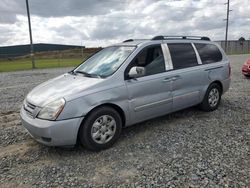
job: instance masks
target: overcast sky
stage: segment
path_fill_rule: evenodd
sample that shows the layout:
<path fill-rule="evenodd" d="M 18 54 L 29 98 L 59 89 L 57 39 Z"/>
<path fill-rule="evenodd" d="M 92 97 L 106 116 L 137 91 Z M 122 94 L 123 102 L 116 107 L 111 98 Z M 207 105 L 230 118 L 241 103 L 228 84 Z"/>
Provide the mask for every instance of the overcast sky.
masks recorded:
<path fill-rule="evenodd" d="M 210 37 L 214 40 L 223 40 L 225 35 L 225 27 L 226 9 L 225 0 L 56 0 L 29 0 L 34 43 L 50 43 L 67 44 L 91 46 L 104 46 L 130 38 L 150 38 L 156 35 L 205 35 Z M 25 0 L 1 0 L 0 7 L 0 46 L 23 44 L 29 43 L 28 25 Z M 231 0 L 231 7 L 229 27 L 229 39 L 237 39 L 242 36 L 249 40 L 250 36 L 250 9 L 249 0 Z"/>

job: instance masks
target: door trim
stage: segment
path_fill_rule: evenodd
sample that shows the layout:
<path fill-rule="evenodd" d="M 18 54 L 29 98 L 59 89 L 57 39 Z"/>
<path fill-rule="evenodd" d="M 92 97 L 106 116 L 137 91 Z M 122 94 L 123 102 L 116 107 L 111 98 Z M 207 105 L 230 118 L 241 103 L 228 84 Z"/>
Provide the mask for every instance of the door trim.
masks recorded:
<path fill-rule="evenodd" d="M 198 94 L 200 94 L 200 91 L 196 90 L 198 91 L 194 91 L 187 93 L 181 95 L 173 96 L 173 100 L 181 98 L 190 96 Z"/>
<path fill-rule="evenodd" d="M 195 43 L 191 43 L 192 46 L 195 52 L 197 60 L 199 65 L 202 65 L 202 62 L 198 52 L 194 44 Z"/>
<path fill-rule="evenodd" d="M 172 60 L 169 50 L 168 45 L 166 43 L 162 43 L 164 44 L 161 44 L 162 49 L 165 62 L 165 67 L 166 71 L 172 70 L 173 68 Z"/>
<path fill-rule="evenodd" d="M 145 109 L 154 107 L 158 105 L 160 105 L 167 104 L 172 102 L 172 98 L 168 98 L 170 99 L 165 99 L 163 100 L 150 103 L 136 107 L 135 108 L 134 110 L 137 112 L 140 111 L 145 110 Z"/>

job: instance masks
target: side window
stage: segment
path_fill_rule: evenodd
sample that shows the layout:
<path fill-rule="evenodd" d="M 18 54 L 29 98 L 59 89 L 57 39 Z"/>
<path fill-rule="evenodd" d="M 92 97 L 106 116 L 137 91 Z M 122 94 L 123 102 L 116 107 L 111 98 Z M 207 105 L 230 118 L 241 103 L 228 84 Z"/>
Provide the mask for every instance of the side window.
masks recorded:
<path fill-rule="evenodd" d="M 127 69 L 129 69 L 133 67 L 133 66 L 137 66 L 144 67 L 145 69 L 145 76 L 156 74 L 160 73 L 165 72 L 165 63 L 163 53 L 161 47 L 161 45 L 155 45 L 153 46 L 147 47 L 145 48 L 136 56 Z M 129 70 L 125 71 L 128 72 Z"/>
<path fill-rule="evenodd" d="M 220 51 L 216 45 L 210 44 L 204 44 L 196 43 L 195 46 L 200 56 L 202 63 L 205 64 L 213 63 L 218 62 L 222 60 L 222 55 Z"/>
<path fill-rule="evenodd" d="M 170 52 L 173 65 L 173 68 L 176 69 L 180 69 L 194 66 L 198 65 L 198 63 L 195 52 L 191 44 L 192 43 L 169 43 L 168 46 Z"/>

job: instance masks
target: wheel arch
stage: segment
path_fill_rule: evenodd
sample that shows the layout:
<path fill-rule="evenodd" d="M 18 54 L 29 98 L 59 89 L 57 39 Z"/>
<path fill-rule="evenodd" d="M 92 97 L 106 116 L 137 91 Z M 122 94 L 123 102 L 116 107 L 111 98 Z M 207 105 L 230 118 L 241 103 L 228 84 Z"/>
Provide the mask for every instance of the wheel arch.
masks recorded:
<path fill-rule="evenodd" d="M 122 120 L 122 126 L 123 128 L 126 124 L 126 118 L 125 113 L 122 108 L 118 105 L 113 103 L 102 103 L 104 104 L 100 104 L 94 107 L 86 114 L 84 119 L 83 119 L 81 124 L 83 124 L 85 119 L 87 118 L 85 117 L 88 117 L 90 113 L 91 113 L 98 108 L 105 106 L 110 107 L 116 110 L 119 114 Z"/>
<path fill-rule="evenodd" d="M 125 127 L 126 123 L 126 118 L 125 114 L 123 110 L 119 105 L 111 103 L 105 103 L 98 105 L 93 108 L 87 113 L 85 117 L 82 121 L 81 124 L 78 129 L 77 136 L 77 143 L 79 143 L 79 134 L 81 127 L 82 126 L 83 126 L 85 120 L 88 115 L 98 108 L 105 106 L 106 106 L 110 107 L 116 110 L 119 114 L 122 120 L 122 127 Z"/>
<path fill-rule="evenodd" d="M 112 103 L 105 103 L 103 104 L 102 104 L 98 106 L 97 106 L 91 110 L 88 114 L 93 110 L 100 107 L 104 106 L 108 106 L 115 109 L 119 114 L 122 120 L 122 127 L 124 127 L 126 123 L 126 118 L 125 114 L 123 110 L 119 105 Z"/>
<path fill-rule="evenodd" d="M 221 95 L 223 92 L 223 85 L 221 81 L 217 80 L 216 80 L 212 82 L 208 87 L 212 84 L 215 83 L 219 85 L 221 89 Z"/>
<path fill-rule="evenodd" d="M 218 80 L 215 80 L 213 81 L 207 85 L 203 87 L 201 94 L 200 100 L 202 103 L 202 99 L 203 100 L 205 96 L 207 91 L 211 84 L 215 83 L 219 85 L 221 88 L 221 94 L 223 94 L 223 86 L 222 82 Z"/>

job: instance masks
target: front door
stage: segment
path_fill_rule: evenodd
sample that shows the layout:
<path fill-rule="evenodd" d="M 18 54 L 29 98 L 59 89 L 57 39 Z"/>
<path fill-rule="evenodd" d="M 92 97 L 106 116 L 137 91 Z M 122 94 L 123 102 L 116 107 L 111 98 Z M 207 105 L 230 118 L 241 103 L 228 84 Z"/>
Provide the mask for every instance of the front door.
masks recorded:
<path fill-rule="evenodd" d="M 168 77 L 168 73 L 166 71 L 166 67 L 163 53 L 161 45 L 154 45 L 145 48 L 137 55 L 127 68 L 125 72 L 125 81 L 127 88 L 129 96 L 129 103 L 131 115 L 132 123 L 134 123 L 155 117 L 165 114 L 170 112 L 172 108 L 172 97 L 171 93 L 172 85 L 172 80 Z M 126 77 L 126 75 L 130 69 L 135 66 L 145 67 L 145 75 L 141 77 L 137 78 L 132 78 Z"/>

